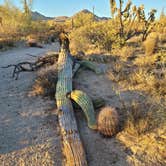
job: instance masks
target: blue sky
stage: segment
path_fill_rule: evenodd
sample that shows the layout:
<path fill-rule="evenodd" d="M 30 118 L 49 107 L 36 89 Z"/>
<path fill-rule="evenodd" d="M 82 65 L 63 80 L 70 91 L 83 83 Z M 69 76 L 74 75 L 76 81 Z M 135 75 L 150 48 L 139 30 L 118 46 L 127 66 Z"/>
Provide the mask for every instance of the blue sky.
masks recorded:
<path fill-rule="evenodd" d="M 87 9 L 92 11 L 93 6 L 95 6 L 95 14 L 99 16 L 110 16 L 110 11 L 109 0 L 34 0 L 33 7 L 33 11 L 37 11 L 47 16 L 53 16 L 51 17 L 57 16 L 61 16 L 63 15 L 70 16 L 79 11 L 83 9 Z M 146 12 L 153 8 L 157 9 L 158 11 L 157 15 L 159 15 L 163 7 L 165 7 L 166 9 L 166 0 L 132 0 L 133 4 L 134 4 L 137 6 L 141 5 L 139 4 L 144 4 L 145 6 Z M 21 0 L 9 0 L 15 4 L 15 5 L 20 6 L 20 4 Z M 0 0 L 0 4 L 2 4 L 4 0 Z M 123 0 L 125 1 L 127 0 Z"/>

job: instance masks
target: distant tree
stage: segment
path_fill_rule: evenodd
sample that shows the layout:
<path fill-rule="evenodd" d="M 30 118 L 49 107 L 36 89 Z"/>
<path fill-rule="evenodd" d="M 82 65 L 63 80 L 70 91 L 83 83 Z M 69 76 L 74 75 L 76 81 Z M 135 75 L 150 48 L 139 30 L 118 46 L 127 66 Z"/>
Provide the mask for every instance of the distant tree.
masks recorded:
<path fill-rule="evenodd" d="M 110 0 L 110 5 L 112 18 L 114 18 L 114 15 L 117 9 L 116 4 L 116 0 Z"/>
<path fill-rule="evenodd" d="M 160 19 L 161 21 L 164 17 L 165 18 L 166 15 L 165 14 L 164 8 L 163 7 L 160 15 Z"/>
<path fill-rule="evenodd" d="M 28 22 L 29 21 L 31 20 L 31 10 L 33 2 L 33 0 L 21 0 L 21 1 L 23 5 L 23 9 L 24 15 Z"/>
<path fill-rule="evenodd" d="M 124 27 L 123 16 L 126 20 L 127 17 L 129 17 L 129 12 L 131 5 L 132 4 L 130 0 L 129 0 L 124 9 L 123 8 L 123 2 L 124 4 L 123 0 L 119 0 L 119 8 L 117 8 L 117 5 L 116 0 L 110 0 L 111 14 L 114 20 L 114 16 L 117 12 L 117 16 L 119 20 L 120 24 L 120 37 L 123 37 L 124 35 Z"/>

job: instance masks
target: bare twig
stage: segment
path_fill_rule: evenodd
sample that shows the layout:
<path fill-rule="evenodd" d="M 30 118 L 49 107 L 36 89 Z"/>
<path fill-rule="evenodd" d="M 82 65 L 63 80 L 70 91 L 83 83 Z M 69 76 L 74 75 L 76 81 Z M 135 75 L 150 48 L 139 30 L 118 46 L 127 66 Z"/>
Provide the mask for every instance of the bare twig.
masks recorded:
<path fill-rule="evenodd" d="M 14 67 L 12 75 L 12 77 L 16 79 L 17 80 L 19 76 L 20 73 L 23 72 L 30 72 L 35 71 L 39 68 L 48 64 L 52 65 L 56 62 L 54 61 L 57 61 L 58 55 L 58 53 L 52 55 L 48 55 L 44 57 L 38 57 L 37 60 L 34 62 L 23 62 L 16 64 L 12 64 L 2 67 L 3 68 L 7 68 Z M 34 57 L 37 57 L 37 56 L 29 54 L 26 54 Z"/>
<path fill-rule="evenodd" d="M 27 53 L 26 55 L 33 57 L 37 58 L 36 57 L 38 56 Z"/>

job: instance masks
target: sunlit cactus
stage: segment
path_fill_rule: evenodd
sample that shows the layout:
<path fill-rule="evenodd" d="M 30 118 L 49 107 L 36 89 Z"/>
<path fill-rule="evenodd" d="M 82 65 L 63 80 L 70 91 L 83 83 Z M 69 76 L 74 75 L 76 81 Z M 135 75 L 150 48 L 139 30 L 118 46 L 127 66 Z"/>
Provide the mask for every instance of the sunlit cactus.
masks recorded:
<path fill-rule="evenodd" d="M 71 92 L 70 97 L 73 100 L 81 107 L 84 112 L 87 119 L 88 125 L 88 127 L 92 129 L 96 129 L 97 128 L 95 115 L 94 108 L 93 104 L 90 98 L 86 93 L 79 90 L 75 90 Z"/>
<path fill-rule="evenodd" d="M 100 133 L 106 136 L 111 136 L 115 135 L 118 131 L 119 121 L 119 117 L 117 112 L 114 108 L 110 107 L 104 107 L 99 113 L 97 121 L 98 123 L 98 129 Z"/>

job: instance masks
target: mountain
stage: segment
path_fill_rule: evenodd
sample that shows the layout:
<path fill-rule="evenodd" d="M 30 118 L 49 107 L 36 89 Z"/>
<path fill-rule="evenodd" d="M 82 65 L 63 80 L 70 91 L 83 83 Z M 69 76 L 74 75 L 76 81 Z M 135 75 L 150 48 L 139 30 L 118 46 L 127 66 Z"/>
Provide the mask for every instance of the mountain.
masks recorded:
<path fill-rule="evenodd" d="M 55 17 L 54 20 L 57 22 L 64 22 L 68 19 L 70 18 L 66 16 L 57 16 L 59 17 Z"/>
<path fill-rule="evenodd" d="M 52 17 L 47 17 L 36 11 L 33 12 L 32 10 L 32 20 L 51 20 L 55 18 Z"/>
<path fill-rule="evenodd" d="M 32 11 L 32 19 L 35 20 L 55 20 L 55 22 L 64 22 L 68 19 L 77 17 L 78 15 L 82 13 L 85 14 L 89 14 L 93 15 L 94 14 L 90 11 L 86 9 L 84 9 L 80 11 L 73 15 L 74 16 L 69 17 L 65 16 L 51 17 L 47 17 L 40 13 L 36 11 Z M 104 20 L 108 20 L 111 18 L 107 17 L 100 17 L 96 15 L 94 15 L 95 20 L 98 21 Z"/>
<path fill-rule="evenodd" d="M 105 20 L 109 20 L 111 18 L 107 17 L 100 17 L 94 14 L 90 11 L 86 9 L 84 9 L 80 11 L 72 16 L 72 18 L 76 17 L 80 14 L 89 14 L 94 15 L 94 19 L 97 21 Z"/>

